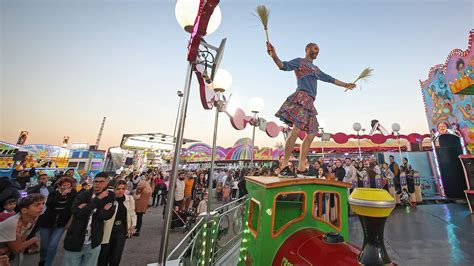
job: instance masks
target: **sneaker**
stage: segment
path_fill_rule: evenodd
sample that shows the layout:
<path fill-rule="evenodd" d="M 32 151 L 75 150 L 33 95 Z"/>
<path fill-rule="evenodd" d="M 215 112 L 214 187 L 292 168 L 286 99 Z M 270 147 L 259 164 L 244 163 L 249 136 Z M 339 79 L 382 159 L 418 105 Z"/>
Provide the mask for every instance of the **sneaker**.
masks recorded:
<path fill-rule="evenodd" d="M 284 168 L 280 171 L 280 172 L 278 176 L 280 177 L 287 178 L 292 178 L 296 177 L 296 175 L 293 171 L 292 172 L 288 166 Z"/>

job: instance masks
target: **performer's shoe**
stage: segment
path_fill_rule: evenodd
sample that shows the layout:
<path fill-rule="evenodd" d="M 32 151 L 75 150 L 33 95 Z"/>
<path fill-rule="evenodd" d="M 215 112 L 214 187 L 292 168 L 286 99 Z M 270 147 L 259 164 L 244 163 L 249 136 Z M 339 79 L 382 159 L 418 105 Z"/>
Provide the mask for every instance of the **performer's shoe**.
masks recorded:
<path fill-rule="evenodd" d="M 298 177 L 305 177 L 309 176 L 309 171 L 310 170 L 306 169 L 303 171 L 297 170 L 296 175 Z"/>
<path fill-rule="evenodd" d="M 294 172 L 290 170 L 289 166 L 288 166 L 284 168 L 280 171 L 280 172 L 278 176 L 281 177 L 288 178 L 292 178 L 297 177 L 295 173 Z"/>

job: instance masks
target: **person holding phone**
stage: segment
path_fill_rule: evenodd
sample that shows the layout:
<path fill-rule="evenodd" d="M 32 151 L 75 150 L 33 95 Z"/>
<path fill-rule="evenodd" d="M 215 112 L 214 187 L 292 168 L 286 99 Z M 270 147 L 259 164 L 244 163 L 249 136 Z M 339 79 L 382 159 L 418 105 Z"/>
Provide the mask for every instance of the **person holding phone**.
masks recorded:
<path fill-rule="evenodd" d="M 127 187 L 127 182 L 123 180 L 118 180 L 114 187 L 115 197 L 116 198 L 115 205 L 117 206 L 113 217 L 105 222 L 103 239 L 100 253 L 98 261 L 98 266 L 119 265 L 120 263 L 127 236 L 130 237 L 134 234 L 137 218 L 135 211 L 135 201 L 133 197 L 125 194 Z"/>
<path fill-rule="evenodd" d="M 93 181 L 93 189 L 82 191 L 78 194 L 73 202 L 71 209 L 73 217 L 71 223 L 64 240 L 64 245 L 65 253 L 63 262 L 63 266 L 96 265 L 99 257 L 104 230 L 104 221 L 112 218 L 115 212 L 115 196 L 114 192 L 107 190 L 109 179 L 108 173 L 101 172 L 96 175 Z"/>
<path fill-rule="evenodd" d="M 76 190 L 72 187 L 75 182 L 72 178 L 66 176 L 61 176 L 58 180 L 58 185 L 57 189 L 51 192 L 48 197 L 46 203 L 46 211 L 39 219 L 38 223 L 39 227 L 41 244 L 40 247 L 40 259 L 39 266 L 45 265 L 49 266 L 53 264 L 59 242 L 66 229 L 66 226 L 72 216 L 71 207 L 76 195 Z"/>

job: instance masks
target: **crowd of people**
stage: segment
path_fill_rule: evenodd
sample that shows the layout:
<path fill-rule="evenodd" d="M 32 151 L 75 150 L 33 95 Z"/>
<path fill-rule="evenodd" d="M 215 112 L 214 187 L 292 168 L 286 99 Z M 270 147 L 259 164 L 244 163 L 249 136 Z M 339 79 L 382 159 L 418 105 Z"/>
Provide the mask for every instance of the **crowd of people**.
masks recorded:
<path fill-rule="evenodd" d="M 156 170 L 124 172 L 117 174 L 111 178 L 104 172 L 99 173 L 93 178 L 85 176 L 78 181 L 74 176 L 74 170 L 70 169 L 51 177 L 41 172 L 31 171 L 17 171 L 14 178 L 0 177 L 0 265 L 21 265 L 23 252 L 40 252 L 39 265 L 52 265 L 62 238 L 65 233 L 62 245 L 65 251 L 62 265 L 119 265 L 127 238 L 140 236 L 144 216 L 149 207 L 163 206 L 163 216 L 167 202 L 170 173 Z M 378 163 L 375 159 L 355 160 L 350 158 L 325 160 L 322 156 L 316 160 L 308 161 L 307 177 L 339 181 L 351 183 L 353 187 L 392 188 L 402 196 L 414 192 L 413 170 L 406 157 L 399 166 L 390 155 L 389 162 Z M 179 171 L 176 183 L 171 228 L 186 227 L 198 214 L 207 212 L 209 180 L 209 171 L 205 169 Z M 226 204 L 247 194 L 244 176 L 279 176 L 279 164 L 275 162 L 272 167 L 255 167 L 251 169 L 217 169 L 212 176 L 211 186 L 215 191 L 216 203 Z M 408 190 L 402 188 L 399 177 L 405 173 Z M 290 168 L 294 166 L 290 161 Z"/>
<path fill-rule="evenodd" d="M 62 245 L 65 251 L 62 265 L 119 265 L 127 237 L 139 236 L 143 216 L 146 212 L 153 194 L 154 203 L 166 194 L 166 186 L 160 172 L 150 171 L 140 174 L 134 172 L 127 175 L 116 175 L 113 179 L 105 172 L 97 173 L 94 178 L 84 177 L 79 182 L 74 177 L 74 170 L 70 169 L 63 173 L 50 177 L 44 173 L 32 171 L 20 171 L 15 174 L 15 178 L 5 177 L 0 177 L 0 265 L 22 265 L 23 253 L 39 252 L 40 257 L 38 265 L 52 265 L 62 238 L 65 233 Z"/>

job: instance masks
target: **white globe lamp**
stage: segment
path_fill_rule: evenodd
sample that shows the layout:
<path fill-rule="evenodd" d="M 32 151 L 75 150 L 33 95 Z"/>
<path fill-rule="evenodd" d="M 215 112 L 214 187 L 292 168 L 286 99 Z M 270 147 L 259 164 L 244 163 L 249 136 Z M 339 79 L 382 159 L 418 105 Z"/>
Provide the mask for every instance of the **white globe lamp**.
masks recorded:
<path fill-rule="evenodd" d="M 190 33 L 193 31 L 194 25 L 195 20 L 197 15 L 200 3 L 200 0 L 178 0 L 175 7 L 175 15 L 178 22 L 181 27 L 186 31 Z M 206 35 L 210 34 L 216 31 L 219 26 L 221 22 L 221 12 L 219 6 L 216 6 L 210 19 L 208 25 Z"/>
<path fill-rule="evenodd" d="M 261 98 L 257 97 L 252 97 L 249 101 L 248 106 L 251 112 L 256 113 L 258 113 L 262 111 L 264 107 L 264 102 Z"/>
<path fill-rule="evenodd" d="M 212 87 L 215 92 L 223 92 L 231 88 L 232 82 L 232 77 L 230 73 L 227 70 L 219 68 L 217 71 L 213 81 L 210 87 Z"/>

